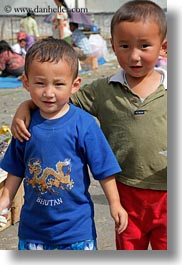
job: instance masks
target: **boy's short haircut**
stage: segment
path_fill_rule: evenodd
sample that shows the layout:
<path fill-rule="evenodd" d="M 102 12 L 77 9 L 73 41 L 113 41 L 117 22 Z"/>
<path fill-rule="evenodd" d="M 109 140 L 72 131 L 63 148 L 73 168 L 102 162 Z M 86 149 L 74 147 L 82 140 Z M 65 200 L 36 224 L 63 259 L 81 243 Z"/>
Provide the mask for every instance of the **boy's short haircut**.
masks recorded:
<path fill-rule="evenodd" d="M 73 76 L 73 80 L 77 77 L 78 73 L 78 59 L 77 54 L 73 48 L 66 42 L 64 40 L 51 38 L 47 38 L 45 39 L 39 40 L 34 43 L 28 50 L 25 59 L 25 75 L 28 77 L 30 66 L 33 60 L 35 59 L 41 63 L 46 62 L 53 62 L 57 63 L 61 60 L 62 60 L 66 61 L 69 65 Z"/>
<path fill-rule="evenodd" d="M 128 2 L 127 2 L 118 9 L 114 15 L 111 22 L 111 36 L 114 37 L 114 31 L 115 25 L 120 23 L 121 22 L 125 21 L 129 22 L 133 22 L 150 20 L 156 22 L 156 23 L 159 27 L 159 32 L 161 36 L 161 38 L 162 42 L 165 38 L 167 33 L 167 24 L 166 17 L 165 13 L 162 8 L 155 3 L 151 1 L 147 0 L 133 0 Z"/>

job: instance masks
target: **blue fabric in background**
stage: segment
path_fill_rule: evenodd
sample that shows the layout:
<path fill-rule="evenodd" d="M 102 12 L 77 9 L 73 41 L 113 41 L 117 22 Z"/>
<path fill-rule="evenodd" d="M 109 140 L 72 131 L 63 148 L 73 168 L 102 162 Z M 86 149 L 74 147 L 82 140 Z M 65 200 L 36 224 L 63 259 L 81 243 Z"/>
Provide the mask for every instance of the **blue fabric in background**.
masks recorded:
<path fill-rule="evenodd" d="M 104 57 L 100 57 L 99 59 L 98 57 L 98 64 L 101 65 L 106 63 L 106 61 Z"/>
<path fill-rule="evenodd" d="M 0 88 L 16 88 L 24 86 L 22 85 L 22 81 L 17 79 L 16 77 L 0 77 Z"/>

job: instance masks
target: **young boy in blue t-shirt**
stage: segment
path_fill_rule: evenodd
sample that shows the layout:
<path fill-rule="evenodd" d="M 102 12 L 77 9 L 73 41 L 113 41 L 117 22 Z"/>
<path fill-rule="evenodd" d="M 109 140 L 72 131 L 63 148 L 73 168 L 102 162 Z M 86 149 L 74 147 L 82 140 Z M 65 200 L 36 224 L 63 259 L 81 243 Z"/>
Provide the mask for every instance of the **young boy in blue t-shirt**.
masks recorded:
<path fill-rule="evenodd" d="M 116 224 L 116 230 L 120 233 L 127 227 L 127 213 L 121 206 L 114 175 L 121 171 L 117 161 L 110 147 L 95 120 L 91 115 L 69 103 L 70 95 L 79 90 L 81 79 L 78 75 L 78 57 L 72 47 L 62 40 L 49 38 L 36 42 L 29 50 L 26 55 L 25 72 L 22 78 L 24 87 L 28 90 L 34 103 L 38 108 L 33 112 L 29 129 L 32 135 L 29 141 L 21 142 L 13 138 L 4 157 L 1 162 L 1 168 L 9 173 L 0 200 L 0 213 L 3 209 L 11 207 L 11 203 L 23 179 L 25 193 L 23 206 L 21 212 L 18 236 L 19 236 L 19 250 L 37 250 L 41 249 L 48 250 L 58 249 L 69 250 L 96 250 L 96 230 L 94 220 L 94 207 L 88 190 L 90 184 L 89 167 L 95 179 L 99 180 L 108 200 L 112 217 Z"/>

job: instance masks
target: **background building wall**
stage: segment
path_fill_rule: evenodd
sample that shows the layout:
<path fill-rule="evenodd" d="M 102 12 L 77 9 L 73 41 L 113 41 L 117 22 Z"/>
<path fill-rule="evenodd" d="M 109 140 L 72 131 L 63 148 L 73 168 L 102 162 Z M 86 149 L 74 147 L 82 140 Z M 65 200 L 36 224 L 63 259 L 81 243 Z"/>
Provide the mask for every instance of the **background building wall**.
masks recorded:
<path fill-rule="evenodd" d="M 85 6 L 88 8 L 89 12 L 114 12 L 124 3 L 128 1 L 129 0 L 111 0 L 113 1 L 107 0 L 98 0 L 100 1 L 95 0 L 89 1 L 91 0 L 85 0 Z M 167 6 L 167 0 L 152 0 L 155 2 L 163 8 L 166 8 Z"/>
<path fill-rule="evenodd" d="M 27 11 L 22 9 L 16 12 L 15 8 L 32 8 L 35 12 L 36 16 L 35 18 L 38 24 L 40 36 L 52 36 L 52 28 L 51 24 L 45 23 L 44 20 L 46 16 L 50 13 L 50 8 L 55 8 L 56 6 L 53 0 L 42 0 L 38 2 L 37 0 L 1 0 L 0 11 L 0 39 L 4 39 L 8 41 L 13 45 L 16 41 L 17 32 L 20 30 L 20 19 L 26 15 Z M 73 0 L 66 0 L 66 2 L 70 8 L 78 7 L 79 8 L 87 8 L 89 14 L 94 24 L 97 24 L 100 30 L 100 34 L 105 38 L 110 46 L 110 23 L 113 15 L 116 10 L 125 2 L 127 2 L 127 0 Z M 152 0 L 163 8 L 167 8 L 167 0 Z"/>
<path fill-rule="evenodd" d="M 68 7 L 73 8 L 77 5 L 79 8 L 86 7 L 88 8 L 88 12 L 90 13 L 105 12 L 114 12 L 124 3 L 128 1 L 126 0 L 111 0 L 113 1 L 107 0 L 66 0 Z M 26 12 L 21 12 L 19 13 L 15 12 L 14 8 L 21 7 L 26 7 L 34 9 L 39 6 L 39 9 L 47 8 L 48 6 L 52 7 L 56 7 L 54 0 L 42 0 L 38 2 L 37 0 L 26 1 L 24 0 L 1 0 L 0 11 L 0 15 L 25 15 Z M 167 6 L 167 0 L 152 0 L 161 6 L 162 8 L 166 8 Z M 12 8 L 10 12 L 5 8 L 8 6 Z M 44 12 L 39 12 L 35 15 L 40 15 L 44 14 Z"/>

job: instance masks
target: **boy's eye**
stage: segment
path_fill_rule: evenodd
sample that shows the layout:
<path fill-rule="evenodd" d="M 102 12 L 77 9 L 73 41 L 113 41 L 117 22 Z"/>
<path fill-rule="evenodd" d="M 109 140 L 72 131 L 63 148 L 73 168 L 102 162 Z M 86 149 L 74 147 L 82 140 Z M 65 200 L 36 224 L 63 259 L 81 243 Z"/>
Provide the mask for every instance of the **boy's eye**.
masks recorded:
<path fill-rule="evenodd" d="M 45 83 L 41 82 L 36 82 L 36 85 L 43 85 Z"/>
<path fill-rule="evenodd" d="M 59 82 L 54 85 L 58 86 L 63 86 L 64 84 L 60 82 Z"/>
<path fill-rule="evenodd" d="M 123 45 L 120 46 L 125 49 L 129 47 L 127 44 L 123 44 Z"/>
<path fill-rule="evenodd" d="M 146 48 L 150 46 L 149 44 L 142 44 L 142 48 Z"/>

